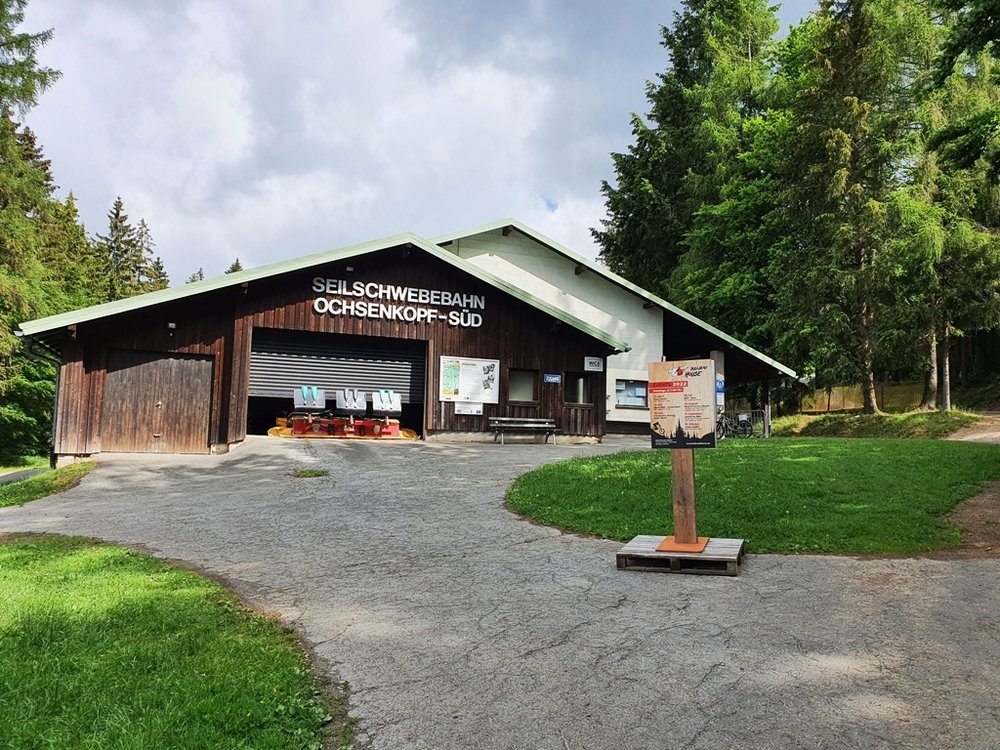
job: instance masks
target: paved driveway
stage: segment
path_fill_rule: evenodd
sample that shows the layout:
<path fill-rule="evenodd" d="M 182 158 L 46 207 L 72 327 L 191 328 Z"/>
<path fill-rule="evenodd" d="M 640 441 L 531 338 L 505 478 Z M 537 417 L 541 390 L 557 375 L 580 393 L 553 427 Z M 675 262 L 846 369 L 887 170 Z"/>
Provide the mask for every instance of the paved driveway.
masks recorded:
<path fill-rule="evenodd" d="M 613 556 L 619 544 L 569 536 L 522 521 L 502 508 L 502 493 L 517 474 L 547 460 L 609 451 L 610 447 L 569 446 L 318 443 L 258 439 L 224 457 L 109 457 L 78 487 L 63 495 L 0 512 L 0 531 L 27 530 L 91 535 L 144 548 L 222 575 L 245 598 L 293 623 L 352 690 L 352 710 L 370 747 L 392 749 L 501 748 L 543 750 L 682 748 L 995 748 L 1000 745 L 1000 560 L 856 559 L 829 557 L 750 556 L 738 579 L 616 571 Z M 293 479 L 290 471 L 313 465 L 331 470 L 325 479 Z"/>

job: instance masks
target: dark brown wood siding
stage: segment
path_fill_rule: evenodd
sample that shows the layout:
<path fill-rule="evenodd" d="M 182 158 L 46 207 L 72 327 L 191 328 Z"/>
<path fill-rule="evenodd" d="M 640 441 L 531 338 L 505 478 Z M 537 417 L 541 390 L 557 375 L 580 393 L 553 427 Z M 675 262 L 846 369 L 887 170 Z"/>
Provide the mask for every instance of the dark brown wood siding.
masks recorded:
<path fill-rule="evenodd" d="M 76 339 L 68 337 L 63 349 L 63 360 L 59 378 L 60 398 L 55 427 L 55 444 L 57 452 L 69 454 L 88 454 L 100 451 L 98 426 L 100 413 L 94 403 L 99 403 L 96 393 L 98 380 L 91 360 L 91 367 L 86 367 L 84 361 L 84 349 Z"/>
<path fill-rule="evenodd" d="M 504 390 L 499 404 L 485 404 L 483 416 L 455 415 L 453 402 L 438 402 L 440 356 L 459 356 L 500 360 L 502 368 L 532 369 L 552 373 L 580 372 L 585 356 L 603 356 L 607 346 L 529 305 L 422 252 L 398 248 L 292 274 L 251 287 L 244 298 L 237 326 L 252 332 L 253 328 L 317 331 L 349 335 L 428 340 L 426 429 L 432 431 L 488 431 L 488 416 L 550 416 L 569 434 L 599 436 L 604 433 L 604 373 L 592 373 L 592 403 L 587 405 L 565 404 L 562 385 L 540 383 L 540 399 L 535 409 L 507 403 Z M 321 294 L 311 291 L 314 277 L 342 279 L 441 290 L 485 297 L 485 309 L 475 311 L 483 316 L 482 326 L 473 328 L 449 325 L 446 321 L 414 322 L 316 314 L 312 302 Z M 246 340 L 237 356 L 249 361 L 249 336 L 243 333 Z"/>
<path fill-rule="evenodd" d="M 565 404 L 562 385 L 542 383 L 542 374 L 580 372 L 584 358 L 608 354 L 605 344 L 500 290 L 416 248 L 399 247 L 265 279 L 79 325 L 75 331 L 65 331 L 57 423 L 56 453 L 89 453 L 101 450 L 104 381 L 109 349 L 198 355 L 212 364 L 208 443 L 232 443 L 245 439 L 251 343 L 254 327 L 424 341 L 427 353 L 425 431 L 487 431 L 488 416 L 534 416 L 554 418 L 565 433 L 600 437 L 605 432 L 604 373 L 592 373 L 592 404 Z M 471 310 L 483 316 L 479 327 L 451 326 L 447 320 L 410 322 L 377 318 L 319 314 L 313 309 L 316 297 L 337 297 L 313 291 L 313 277 L 354 280 L 483 296 L 486 308 Z M 454 404 L 438 402 L 440 356 L 458 356 L 499 360 L 505 377 L 507 367 L 539 371 L 538 404 L 507 403 L 503 382 L 500 403 L 485 405 L 483 416 L 455 415 Z"/>
<path fill-rule="evenodd" d="M 227 329 L 231 331 L 233 310 L 239 291 L 231 289 L 81 324 L 63 334 L 63 364 L 61 369 L 56 423 L 55 452 L 61 454 L 88 454 L 102 451 L 104 387 L 109 350 L 125 350 L 199 355 L 210 361 L 212 368 L 208 438 L 205 445 L 229 442 L 222 409 L 224 384 L 227 376 Z"/>
<path fill-rule="evenodd" d="M 102 433 L 102 451 L 115 452 L 188 453 L 207 453 L 209 449 L 209 429 L 213 363 L 211 357 L 183 354 L 126 350 L 110 350 L 108 356 L 101 415 Z"/>

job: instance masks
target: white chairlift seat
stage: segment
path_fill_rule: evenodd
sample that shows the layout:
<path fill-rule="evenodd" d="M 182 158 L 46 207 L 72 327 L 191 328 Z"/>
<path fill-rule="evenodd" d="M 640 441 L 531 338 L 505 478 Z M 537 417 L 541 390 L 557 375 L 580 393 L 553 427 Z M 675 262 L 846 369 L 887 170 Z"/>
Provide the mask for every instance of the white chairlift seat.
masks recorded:
<path fill-rule="evenodd" d="M 373 414 L 387 416 L 402 414 L 402 409 L 400 394 L 390 389 L 381 389 L 372 392 L 372 396 Z"/>
<path fill-rule="evenodd" d="M 336 392 L 337 411 L 339 415 L 346 416 L 364 416 L 367 410 L 367 399 L 364 391 L 357 389 L 343 389 Z"/>

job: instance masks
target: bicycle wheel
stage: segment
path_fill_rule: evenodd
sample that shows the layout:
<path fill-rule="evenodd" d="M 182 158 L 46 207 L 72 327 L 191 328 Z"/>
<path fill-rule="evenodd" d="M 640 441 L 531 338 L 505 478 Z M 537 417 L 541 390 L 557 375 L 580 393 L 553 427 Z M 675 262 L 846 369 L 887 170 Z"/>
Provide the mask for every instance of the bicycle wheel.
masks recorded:
<path fill-rule="evenodd" d="M 736 425 L 734 432 L 737 437 L 745 438 L 752 437 L 754 432 L 753 426 L 751 422 L 747 420 L 739 420 Z"/>
<path fill-rule="evenodd" d="M 726 425 L 724 419 L 719 419 L 716 424 L 715 431 L 717 441 L 724 439 L 726 436 Z"/>

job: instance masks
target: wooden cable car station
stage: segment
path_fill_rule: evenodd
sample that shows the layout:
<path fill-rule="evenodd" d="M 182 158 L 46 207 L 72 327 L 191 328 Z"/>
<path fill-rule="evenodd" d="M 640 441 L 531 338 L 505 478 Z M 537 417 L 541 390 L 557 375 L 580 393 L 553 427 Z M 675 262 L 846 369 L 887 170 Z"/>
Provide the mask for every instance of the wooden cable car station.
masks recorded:
<path fill-rule="evenodd" d="M 364 394 L 385 400 L 398 427 L 423 439 L 494 439 L 497 419 L 551 425 L 565 440 L 600 440 L 607 431 L 610 395 L 622 389 L 608 380 L 609 358 L 630 356 L 629 320 L 609 325 L 607 309 L 595 317 L 588 308 L 622 307 L 623 294 L 645 319 L 654 298 L 516 223 L 492 226 L 433 242 L 408 233 L 22 323 L 18 332 L 32 351 L 59 363 L 52 447 L 58 461 L 107 452 L 195 453 L 224 452 L 251 434 L 265 434 L 293 409 L 293 395 L 307 388 L 331 394 Z M 700 349 L 737 348 L 737 360 L 751 362 L 754 376 L 781 377 L 790 372 L 758 353 L 704 325 Z M 535 262 L 540 270 L 532 284 L 524 283 L 524 243 L 543 256 L 555 247 L 561 268 L 550 262 Z M 495 265 L 512 233 L 520 274 Z M 388 411 L 384 418 L 356 402 L 351 418 L 389 425 Z M 573 293 L 585 262 L 599 286 Z M 484 239 L 496 240 L 496 252 L 470 254 L 467 249 Z M 645 347 L 638 357 L 659 359 L 665 346 Z M 672 310 L 662 309 L 665 343 Z M 685 343 L 691 339 L 691 316 L 685 316 Z M 644 341 L 649 331 L 636 329 L 636 336 Z M 615 305 L 602 303 L 604 292 Z"/>

